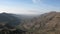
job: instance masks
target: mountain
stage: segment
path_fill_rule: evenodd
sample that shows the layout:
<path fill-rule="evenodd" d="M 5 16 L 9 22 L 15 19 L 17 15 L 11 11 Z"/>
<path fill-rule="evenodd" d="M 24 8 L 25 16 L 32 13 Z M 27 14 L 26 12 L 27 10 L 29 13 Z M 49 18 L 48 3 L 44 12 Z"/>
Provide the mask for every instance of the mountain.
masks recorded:
<path fill-rule="evenodd" d="M 22 20 L 20 17 L 20 16 L 19 14 L 19 18 L 17 14 L 5 13 L 0 13 L 0 34 L 22 34 L 26 32 L 26 31 L 19 29 L 16 28 L 16 26 L 20 24 Z"/>
<path fill-rule="evenodd" d="M 16 14 L 7 13 L 3 12 L 4 13 L 0 13 L 0 24 L 4 25 L 4 26 L 8 27 L 12 26 L 10 27 L 16 27 L 18 25 L 24 20 L 32 19 L 32 18 L 36 16 L 29 15 L 31 16 L 28 15 Z"/>
<path fill-rule="evenodd" d="M 21 30 L 25 32 L 25 34 L 60 34 L 60 12 L 48 12 L 50 13 L 46 13 L 39 15 L 33 16 L 35 15 L 32 16 L 31 14 L 30 16 L 28 15 L 15 14 L 7 13 L 0 13 L 0 29 L 5 27 L 10 28 L 14 28 L 19 29 L 19 32 Z M 1 26 L 2 25 L 4 26 Z M 22 33 L 23 33 L 23 32 L 22 31 Z"/>
<path fill-rule="evenodd" d="M 4 13 L 0 13 L 0 24 L 5 24 L 3 25 L 7 27 L 8 26 L 14 26 L 15 27 L 16 26 L 21 22 L 20 19 L 16 18 L 18 17 L 12 16 L 16 14 L 12 14 Z"/>
<path fill-rule="evenodd" d="M 20 26 L 20 29 L 27 30 L 27 34 L 60 34 L 60 12 L 48 12 L 50 13 L 46 13 L 39 16 L 35 17 L 30 20 L 25 20 L 23 24 L 20 24 L 18 27 L 17 25 L 18 29 Z"/>

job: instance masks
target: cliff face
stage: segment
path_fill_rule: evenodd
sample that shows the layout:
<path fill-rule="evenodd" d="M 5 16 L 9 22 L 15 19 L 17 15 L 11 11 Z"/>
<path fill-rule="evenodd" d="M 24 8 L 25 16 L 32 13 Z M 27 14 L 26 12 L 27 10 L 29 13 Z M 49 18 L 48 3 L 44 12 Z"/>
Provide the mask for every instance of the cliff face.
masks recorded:
<path fill-rule="evenodd" d="M 25 24 L 24 22 L 21 26 L 23 26 L 21 27 L 27 30 L 29 31 L 27 32 L 30 32 L 32 34 L 60 34 L 60 12 L 49 12 L 51 13 L 46 13 L 34 18 L 32 20 L 28 20 Z"/>

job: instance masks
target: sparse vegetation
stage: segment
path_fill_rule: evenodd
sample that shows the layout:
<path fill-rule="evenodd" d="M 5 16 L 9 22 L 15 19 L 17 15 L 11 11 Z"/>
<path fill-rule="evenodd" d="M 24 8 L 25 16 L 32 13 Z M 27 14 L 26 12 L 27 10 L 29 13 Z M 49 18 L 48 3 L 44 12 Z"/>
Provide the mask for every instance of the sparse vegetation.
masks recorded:
<path fill-rule="evenodd" d="M 19 24 L 17 24 L 18 22 L 16 22 L 17 20 L 14 18 L 13 21 L 11 22 L 11 24 L 9 24 L 10 22 L 9 22 L 11 19 L 9 18 L 8 19 L 10 19 L 9 21 L 1 23 L 1 25 L 0 25 L 0 33 L 4 32 L 3 34 L 6 33 L 6 34 L 60 34 L 60 13 L 59 12 L 50 12 L 50 13 L 46 13 L 39 16 L 38 16 L 31 19 L 30 18 L 25 19 L 25 18 L 23 19 L 21 18 L 22 20 L 19 19 L 18 21 L 19 21 Z M 13 24 L 12 26 L 10 26 L 11 24 Z M 15 24 L 14 22 L 16 22 Z M 11 16 L 12 14 L 11 15 L 9 14 Z M 11 17 L 12 18 L 13 16 Z M 6 16 L 7 16 L 8 14 Z M 3 15 L 4 16 L 4 15 Z M 18 17 L 17 17 L 18 18 Z M 14 20 L 15 20 L 15 21 Z M 8 24 L 9 24 L 9 25 Z M 16 24 L 17 24 L 17 25 Z M 14 26 L 15 25 L 15 26 Z"/>

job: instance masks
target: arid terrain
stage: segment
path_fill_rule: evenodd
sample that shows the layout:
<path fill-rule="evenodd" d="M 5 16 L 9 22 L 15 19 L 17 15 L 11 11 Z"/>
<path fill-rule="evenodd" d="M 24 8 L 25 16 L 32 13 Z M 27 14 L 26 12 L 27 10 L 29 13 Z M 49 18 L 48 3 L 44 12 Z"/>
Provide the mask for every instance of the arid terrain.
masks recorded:
<path fill-rule="evenodd" d="M 60 12 L 50 12 L 48 13 L 42 14 L 37 16 L 31 17 L 26 16 L 24 17 L 20 15 L 13 14 L 3 13 L 0 14 L 0 34 L 60 34 Z M 20 16 L 21 16 L 21 17 L 20 18 Z M 27 17 L 28 17 L 28 18 L 27 19 Z"/>
<path fill-rule="evenodd" d="M 31 34 L 60 34 L 60 12 L 48 12 L 50 13 L 46 13 L 32 19 L 28 21 L 27 20 L 25 24 L 25 21 L 23 25 L 19 25 L 25 30 L 25 29 Z"/>

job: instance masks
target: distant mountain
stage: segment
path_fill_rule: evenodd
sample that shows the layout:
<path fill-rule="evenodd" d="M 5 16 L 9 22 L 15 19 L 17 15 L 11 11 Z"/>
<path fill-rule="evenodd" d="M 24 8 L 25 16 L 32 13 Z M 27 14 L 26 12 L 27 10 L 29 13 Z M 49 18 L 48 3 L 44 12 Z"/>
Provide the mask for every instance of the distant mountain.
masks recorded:
<path fill-rule="evenodd" d="M 20 19 L 24 19 L 22 20 L 27 19 L 31 19 L 38 16 L 39 15 L 32 15 L 20 14 L 15 14 L 17 15 L 13 15 L 15 16 L 19 18 Z"/>
<path fill-rule="evenodd" d="M 21 24 L 20 19 L 16 18 L 18 17 L 12 16 L 16 14 L 12 14 L 4 13 L 0 13 L 0 24 L 4 24 L 4 26 L 8 26 L 6 25 L 11 26 L 17 26 L 20 22 Z"/>

